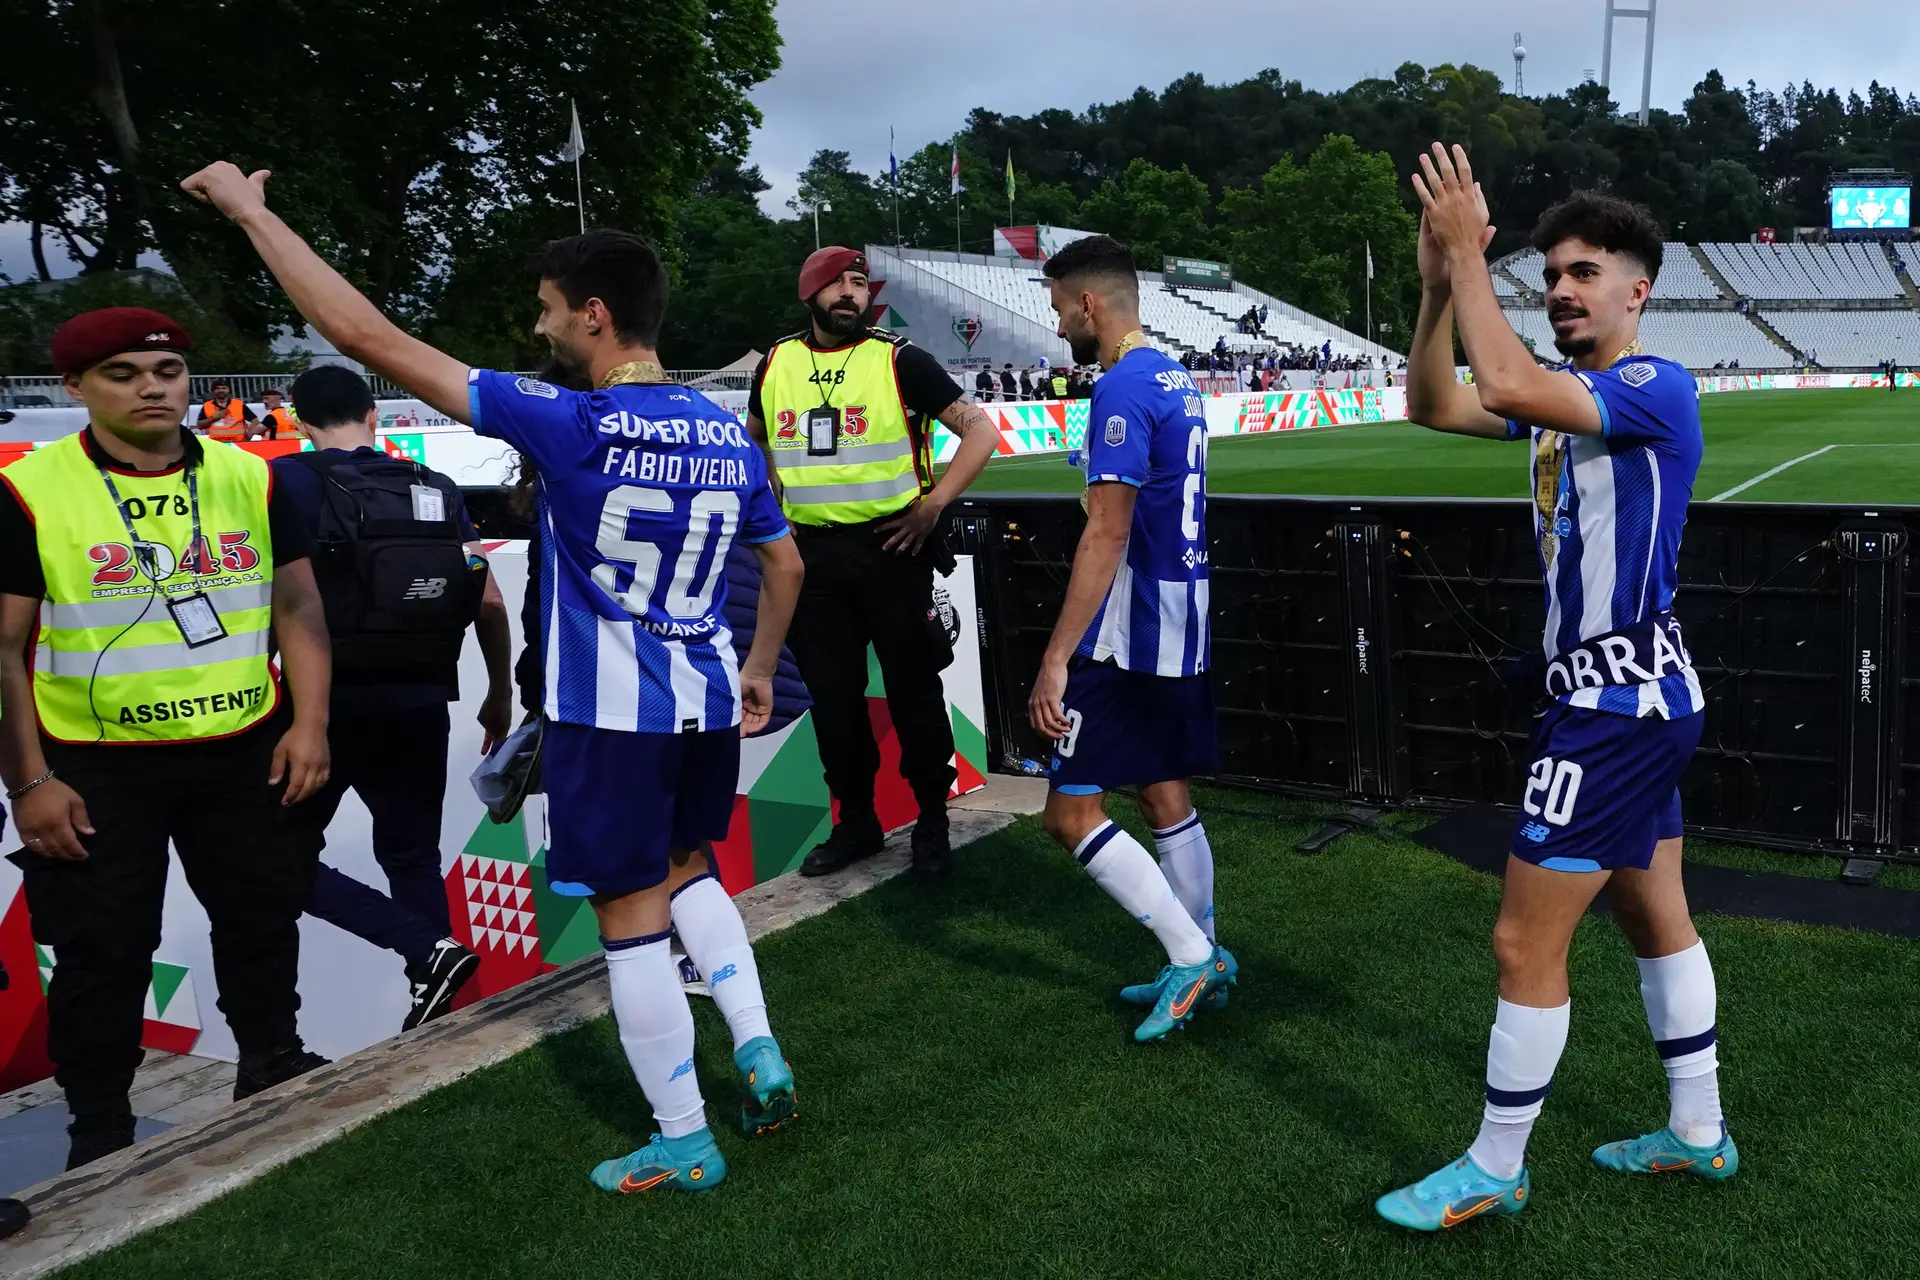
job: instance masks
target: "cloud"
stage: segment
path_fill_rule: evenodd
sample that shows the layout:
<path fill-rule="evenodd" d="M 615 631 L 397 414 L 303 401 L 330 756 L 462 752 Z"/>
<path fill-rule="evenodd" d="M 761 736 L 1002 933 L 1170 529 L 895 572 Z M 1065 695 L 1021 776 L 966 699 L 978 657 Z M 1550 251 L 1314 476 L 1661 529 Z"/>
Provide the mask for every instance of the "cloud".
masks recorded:
<path fill-rule="evenodd" d="M 975 105 L 1012 116 L 1054 107 L 1076 110 L 1126 97 L 1139 85 L 1156 90 L 1192 71 L 1215 83 L 1238 81 L 1271 66 L 1314 89 L 1334 90 L 1411 60 L 1427 65 L 1469 62 L 1511 76 L 1513 34 L 1525 36 L 1525 88 L 1534 95 L 1566 89 L 1600 66 L 1604 4 L 1541 4 L 1536 0 L 1453 0 L 1445 5 L 1405 0 L 1350 0 L 1312 7 L 1294 0 L 1211 0 L 1199 5 L 1169 5 L 1163 0 L 978 0 L 961 8 L 880 0 L 780 0 L 777 16 L 785 44 L 782 69 L 752 96 L 766 118 L 749 155 L 772 186 L 762 205 L 782 214 L 799 170 L 819 148 L 845 150 L 868 173 L 885 168 L 889 124 L 895 127 L 901 156 L 956 133 Z M 1860 88 L 1875 80 L 1920 93 L 1920 28 L 1908 0 L 1864 0 L 1832 10 L 1794 0 L 1666 0 L 1656 20 L 1653 104 L 1676 109 L 1707 70 L 1718 67 L 1730 82 L 1777 87 L 1807 79 L 1819 87 Z M 1643 22 L 1617 21 L 1612 83 L 1616 100 L 1637 107 L 1641 80 Z"/>

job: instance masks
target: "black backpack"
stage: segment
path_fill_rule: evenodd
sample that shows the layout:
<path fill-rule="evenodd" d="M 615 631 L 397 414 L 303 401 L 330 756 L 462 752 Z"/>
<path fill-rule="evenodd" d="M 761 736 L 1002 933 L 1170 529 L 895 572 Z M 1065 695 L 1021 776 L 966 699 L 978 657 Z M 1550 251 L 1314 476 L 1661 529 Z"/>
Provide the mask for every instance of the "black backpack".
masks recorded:
<path fill-rule="evenodd" d="M 486 576 L 484 566 L 470 566 L 456 513 L 457 489 L 450 480 L 408 460 L 324 450 L 291 455 L 315 475 L 322 493 L 313 561 L 332 643 L 335 685 L 438 684 L 456 690 L 458 660 L 465 633 L 478 616 Z M 415 520 L 413 489 L 417 484 L 440 492 L 443 520 Z"/>

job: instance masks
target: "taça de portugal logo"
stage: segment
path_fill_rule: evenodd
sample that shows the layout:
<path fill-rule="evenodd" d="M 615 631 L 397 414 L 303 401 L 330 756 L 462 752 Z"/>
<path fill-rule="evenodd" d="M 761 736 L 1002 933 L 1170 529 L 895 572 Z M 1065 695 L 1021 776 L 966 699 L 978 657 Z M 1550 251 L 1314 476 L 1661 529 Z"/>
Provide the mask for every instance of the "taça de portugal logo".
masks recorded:
<path fill-rule="evenodd" d="M 955 315 L 952 320 L 951 328 L 956 337 L 970 350 L 984 330 L 984 324 L 979 317 L 965 315 Z"/>

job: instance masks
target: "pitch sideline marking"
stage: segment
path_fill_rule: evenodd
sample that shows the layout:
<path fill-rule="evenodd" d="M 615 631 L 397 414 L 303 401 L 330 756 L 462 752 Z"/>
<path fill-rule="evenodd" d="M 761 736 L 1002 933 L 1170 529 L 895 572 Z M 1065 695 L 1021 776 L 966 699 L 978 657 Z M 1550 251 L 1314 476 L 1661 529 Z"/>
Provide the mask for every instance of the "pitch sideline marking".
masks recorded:
<path fill-rule="evenodd" d="M 1721 502 L 1802 462 L 1839 448 L 1888 447 L 1920 447 L 1916 442 L 1842 442 L 1828 445 L 1780 464 L 1733 487 L 1707 500 L 1711 502 Z"/>

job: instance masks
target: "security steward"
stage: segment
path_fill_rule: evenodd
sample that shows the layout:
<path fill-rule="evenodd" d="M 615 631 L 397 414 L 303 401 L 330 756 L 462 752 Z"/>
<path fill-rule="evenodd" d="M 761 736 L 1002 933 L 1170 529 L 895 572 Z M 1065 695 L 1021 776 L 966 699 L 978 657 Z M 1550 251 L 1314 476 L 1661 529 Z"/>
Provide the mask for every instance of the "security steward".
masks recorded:
<path fill-rule="evenodd" d="M 261 394 L 265 412 L 257 428 L 249 433 L 252 439 L 298 440 L 304 437 L 293 409 L 283 403 L 283 393 L 277 388 L 269 388 Z"/>
<path fill-rule="evenodd" d="M 236 1100 L 324 1064 L 297 1036 L 298 921 L 314 878 L 285 810 L 327 781 L 329 645 L 305 530 L 290 502 L 273 496 L 264 460 L 186 431 L 189 336 L 173 319 L 144 308 L 114 308 L 73 317 L 54 333 L 51 353 L 69 394 L 88 408 L 87 428 L 29 454 L 0 474 L 0 767 L 24 849 L 11 856 L 21 866 L 33 933 L 56 957 L 48 994 L 48 1051 L 71 1114 L 68 1169 L 132 1144 L 135 1120 L 129 1105 L 168 874 L 169 841 L 209 919 L 220 1007 L 239 1045 Z M 268 659 L 277 637 L 285 684 Z"/>
<path fill-rule="evenodd" d="M 209 438 L 228 443 L 240 443 L 249 434 L 249 425 L 257 421 L 249 405 L 243 400 L 233 396 L 230 384 L 224 381 L 216 381 L 211 387 L 211 398 L 203 403 L 196 427 Z"/>
<path fill-rule="evenodd" d="M 834 245 L 812 253 L 801 270 L 798 293 L 812 320 L 807 329 L 776 342 L 754 373 L 747 427 L 764 449 L 807 572 L 788 641 L 810 695 L 824 777 L 840 811 L 830 836 L 803 861 L 802 875 L 825 875 L 878 852 L 884 839 L 873 801 L 880 758 L 866 706 L 868 644 L 878 657 L 900 750 L 900 769 L 920 807 L 912 838 L 913 866 L 925 878 L 946 874 L 951 856 L 945 804 L 954 776 L 952 731 L 939 674 L 953 656 L 932 601 L 934 569 L 950 572 L 955 561 L 944 540 L 944 511 L 971 484 L 994 453 L 996 435 L 988 419 L 929 353 L 868 322 L 872 293 L 864 254 Z M 959 448 L 938 484 L 933 477 L 931 435 L 935 419 L 959 437 Z"/>

